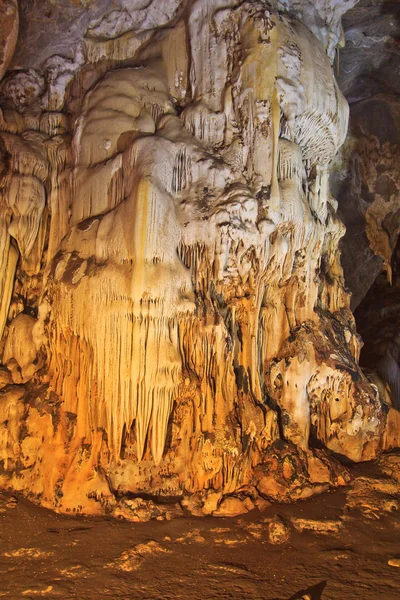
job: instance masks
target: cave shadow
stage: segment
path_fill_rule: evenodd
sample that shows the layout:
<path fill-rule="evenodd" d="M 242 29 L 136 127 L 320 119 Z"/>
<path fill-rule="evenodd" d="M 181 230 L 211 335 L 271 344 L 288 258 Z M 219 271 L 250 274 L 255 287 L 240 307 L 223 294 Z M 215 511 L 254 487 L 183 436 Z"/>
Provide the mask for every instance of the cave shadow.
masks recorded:
<path fill-rule="evenodd" d="M 290 597 L 288 600 L 302 600 L 305 598 L 308 600 L 323 600 L 322 594 L 327 584 L 326 579 L 314 585 L 304 589 L 300 590 Z M 277 598 L 273 600 L 283 600 Z"/>
<path fill-rule="evenodd" d="M 400 5 L 398 0 L 385 0 L 382 4 L 380 14 L 385 15 L 392 15 L 397 22 L 397 26 L 392 36 L 395 41 L 400 42 Z"/>
<path fill-rule="evenodd" d="M 309 597 L 310 600 L 322 600 L 322 594 L 327 584 L 327 580 L 319 582 L 319 583 L 307 588 L 308 589 L 303 589 L 291 596 L 288 600 L 301 600 L 305 595 Z"/>

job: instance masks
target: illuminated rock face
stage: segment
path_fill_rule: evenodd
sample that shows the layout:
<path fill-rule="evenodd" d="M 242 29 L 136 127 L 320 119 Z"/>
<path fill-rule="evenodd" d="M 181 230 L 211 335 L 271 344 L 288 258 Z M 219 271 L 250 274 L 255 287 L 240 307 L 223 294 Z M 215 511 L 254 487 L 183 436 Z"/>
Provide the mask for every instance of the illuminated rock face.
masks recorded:
<path fill-rule="evenodd" d="M 107 512 L 140 518 L 126 499 L 136 495 L 177 499 L 194 514 L 245 512 L 264 498 L 289 501 L 346 481 L 346 472 L 324 448 L 358 461 L 372 458 L 379 450 L 394 443 L 386 424 L 388 410 L 357 366 L 359 343 L 343 282 L 338 243 L 344 232 L 328 187 L 329 164 L 347 135 L 348 107 L 334 80 L 330 59 L 332 35 L 325 48 L 303 24 L 258 2 L 238 3 L 199 0 L 188 5 L 167 1 L 161 15 L 156 8 L 114 11 L 90 24 L 72 61 L 53 56 L 46 61 L 42 71 L 20 71 L 3 81 L 0 144 L 2 154 L 1 189 L 1 324 L 4 329 L 0 400 L 1 482 L 61 511 Z"/>

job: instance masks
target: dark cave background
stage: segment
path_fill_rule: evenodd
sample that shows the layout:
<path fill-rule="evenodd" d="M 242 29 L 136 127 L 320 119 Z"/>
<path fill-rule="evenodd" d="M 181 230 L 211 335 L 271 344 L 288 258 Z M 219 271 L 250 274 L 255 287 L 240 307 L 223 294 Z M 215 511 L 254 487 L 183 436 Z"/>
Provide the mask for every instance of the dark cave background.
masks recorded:
<path fill-rule="evenodd" d="M 339 203 L 338 213 L 346 226 L 347 232 L 341 243 L 342 261 L 346 284 L 352 294 L 351 305 L 355 315 L 358 331 L 364 342 L 360 358 L 361 367 L 378 370 L 386 378 L 380 363 L 388 353 L 397 354 L 398 363 L 400 347 L 400 153 L 400 2 L 396 0 L 380 2 L 373 0 L 361 0 L 343 19 L 346 45 L 340 52 L 336 64 L 338 82 L 350 105 L 349 137 L 338 160 L 337 169 L 332 178 L 332 191 Z M 374 252 L 367 234 L 367 220 L 372 216 L 377 218 L 377 245 L 385 249 L 385 259 Z"/>

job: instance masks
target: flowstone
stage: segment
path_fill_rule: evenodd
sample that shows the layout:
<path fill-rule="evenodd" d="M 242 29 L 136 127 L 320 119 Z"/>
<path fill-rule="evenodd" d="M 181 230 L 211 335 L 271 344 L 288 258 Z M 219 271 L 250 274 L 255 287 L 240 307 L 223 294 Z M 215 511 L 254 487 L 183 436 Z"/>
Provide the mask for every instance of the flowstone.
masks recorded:
<path fill-rule="evenodd" d="M 22 491 L 42 504 L 63 512 L 112 513 L 136 520 L 177 514 L 177 503 L 194 514 L 241 514 L 267 500 L 295 500 L 348 481 L 347 471 L 329 451 L 361 462 L 396 443 L 386 424 L 390 409 L 357 367 L 360 343 L 344 286 L 338 244 L 345 231 L 329 191 L 329 165 L 346 136 L 349 108 L 335 81 L 331 64 L 340 29 L 340 10 L 332 7 L 330 26 L 316 38 L 314 8 L 285 10 L 281 3 L 199 0 L 191 2 L 165 2 L 162 11 L 155 3 L 123 2 L 120 8 L 88 18 L 74 57 L 46 56 L 41 69 L 10 71 L 1 84 L 0 141 L 1 240 L 0 245 L 1 326 L 3 331 L 0 412 L 1 486 Z M 159 509 L 156 500 L 171 500 L 174 509 Z"/>

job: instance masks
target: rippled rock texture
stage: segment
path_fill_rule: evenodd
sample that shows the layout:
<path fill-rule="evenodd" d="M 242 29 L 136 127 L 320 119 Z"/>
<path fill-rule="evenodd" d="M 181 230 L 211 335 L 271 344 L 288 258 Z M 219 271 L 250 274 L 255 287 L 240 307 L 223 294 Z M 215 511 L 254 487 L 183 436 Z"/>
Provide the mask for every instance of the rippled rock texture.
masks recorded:
<path fill-rule="evenodd" d="M 2 485 L 22 491 L 46 506 L 62 511 L 95 513 L 110 511 L 130 519 L 169 518 L 183 509 L 195 514 L 241 514 L 269 500 L 295 500 L 346 482 L 348 474 L 332 453 L 360 462 L 397 443 L 392 424 L 398 414 L 363 375 L 358 365 L 360 344 L 344 285 L 338 244 L 345 231 L 329 188 L 330 164 L 346 137 L 349 108 L 335 81 L 331 65 L 341 36 L 340 16 L 353 2 L 243 2 L 214 0 L 150 2 L 119 1 L 111 12 L 105 2 L 67 3 L 21 3 L 21 34 L 12 69 L 3 79 L 0 90 L 1 214 L 0 264 L 2 348 L 0 419 Z M 64 19 L 70 31 L 51 27 Z M 159 499 L 171 501 L 169 509 L 156 505 Z M 32 26 L 34 13 L 42 26 Z"/>

